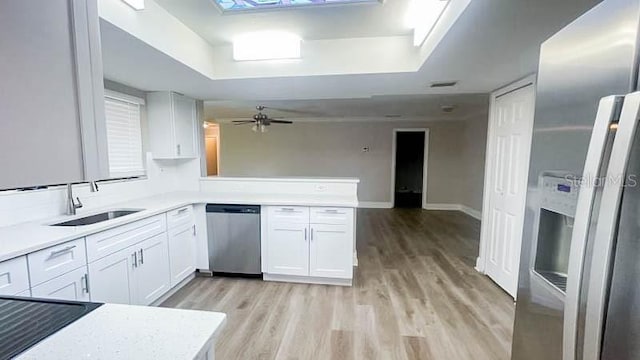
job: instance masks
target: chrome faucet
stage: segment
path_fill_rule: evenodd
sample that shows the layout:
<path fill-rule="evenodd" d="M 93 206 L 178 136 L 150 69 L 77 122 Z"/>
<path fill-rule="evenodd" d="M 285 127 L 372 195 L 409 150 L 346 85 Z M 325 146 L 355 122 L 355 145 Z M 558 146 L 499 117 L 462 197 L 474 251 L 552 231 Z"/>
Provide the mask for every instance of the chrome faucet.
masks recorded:
<path fill-rule="evenodd" d="M 77 198 L 76 196 L 76 200 L 74 200 L 72 190 L 72 184 L 70 183 L 68 184 L 67 185 L 67 215 L 76 215 L 76 209 L 84 207 L 83 206 L 83 205 L 78 196 Z"/>

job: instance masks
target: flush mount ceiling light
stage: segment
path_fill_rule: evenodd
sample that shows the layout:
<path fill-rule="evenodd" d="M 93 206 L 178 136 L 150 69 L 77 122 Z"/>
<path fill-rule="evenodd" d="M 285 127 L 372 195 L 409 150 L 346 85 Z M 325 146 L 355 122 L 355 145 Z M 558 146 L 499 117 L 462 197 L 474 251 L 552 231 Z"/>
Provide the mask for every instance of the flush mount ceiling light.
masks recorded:
<path fill-rule="evenodd" d="M 290 33 L 278 31 L 263 31 L 259 32 L 249 33 L 236 37 L 233 42 L 233 58 L 237 61 L 262 60 L 287 59 L 296 59 L 301 57 L 301 40 L 299 36 Z"/>
<path fill-rule="evenodd" d="M 405 21 L 408 27 L 414 30 L 414 46 L 421 46 L 433 29 L 449 2 L 449 0 L 411 0 Z"/>
<path fill-rule="evenodd" d="M 145 8 L 145 0 L 121 0 L 132 8 L 138 11 L 140 10 L 144 10 Z"/>

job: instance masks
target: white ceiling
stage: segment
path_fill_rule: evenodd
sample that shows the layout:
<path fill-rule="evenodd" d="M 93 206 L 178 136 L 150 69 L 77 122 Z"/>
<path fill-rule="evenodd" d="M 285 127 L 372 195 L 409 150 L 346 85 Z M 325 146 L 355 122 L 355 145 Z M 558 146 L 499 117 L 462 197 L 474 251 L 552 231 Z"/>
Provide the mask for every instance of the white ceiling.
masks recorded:
<path fill-rule="evenodd" d="M 412 31 L 405 26 L 404 18 L 410 0 L 387 0 L 383 3 L 367 3 L 340 5 L 325 5 L 321 6 L 261 11 L 248 11 L 233 13 L 222 13 L 214 3 L 214 0 L 155 0 L 168 11 L 214 46 L 231 42 L 234 36 L 242 33 L 263 30 L 278 30 L 294 32 L 306 40 L 314 40 L 343 38 L 409 35 Z"/>
<path fill-rule="evenodd" d="M 382 96 L 365 99 L 294 100 L 276 101 L 205 101 L 205 116 L 206 120 L 226 121 L 232 119 L 247 119 L 257 112 L 256 105 L 262 105 L 268 108 L 263 112 L 272 117 L 293 120 L 314 121 L 330 119 L 373 121 L 450 120 L 463 120 L 481 117 L 485 117 L 488 109 L 488 94 L 472 94 L 454 95 L 424 95 Z M 442 112 L 442 105 L 452 105 L 456 108 L 451 112 Z"/>
<path fill-rule="evenodd" d="M 598 2 L 594 0 L 473 0 L 417 72 L 396 72 L 340 75 L 263 77 L 236 79 L 212 79 L 174 59 L 106 21 L 101 21 L 105 78 L 147 91 L 168 90 L 177 91 L 199 99 L 235 101 L 239 103 L 218 103 L 219 118 L 249 116 L 257 102 L 269 105 L 269 101 L 285 101 L 279 107 L 315 107 L 334 116 L 385 116 L 397 104 L 410 103 L 420 99 L 430 102 L 428 94 L 471 94 L 486 93 L 536 71 L 539 46 L 543 41 Z M 279 18 L 280 24 L 299 27 L 307 37 L 356 36 L 392 34 L 404 31 L 399 24 L 404 15 L 400 9 L 407 4 L 405 0 L 387 0 L 384 5 L 305 9 L 248 14 L 220 15 L 208 0 L 157 0 L 173 14 L 189 23 L 192 29 L 210 42 L 225 41 L 235 33 L 267 20 Z M 464 101 L 460 98 L 450 100 L 434 97 L 433 104 L 413 109 L 409 104 L 404 115 L 411 116 L 438 108 L 444 102 Z M 459 80 L 457 87 L 445 89 L 430 89 L 428 83 L 441 80 Z M 466 105 L 459 108 L 458 115 L 467 110 Z M 325 102 L 317 99 L 334 99 Z"/>

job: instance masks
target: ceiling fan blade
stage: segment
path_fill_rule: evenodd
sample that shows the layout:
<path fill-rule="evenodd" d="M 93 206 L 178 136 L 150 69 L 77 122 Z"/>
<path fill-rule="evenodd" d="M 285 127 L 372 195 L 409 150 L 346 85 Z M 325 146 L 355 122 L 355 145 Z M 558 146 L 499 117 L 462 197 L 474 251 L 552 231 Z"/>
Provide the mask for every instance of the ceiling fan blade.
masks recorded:
<path fill-rule="evenodd" d="M 236 120 L 231 122 L 235 125 L 239 125 L 255 123 L 255 121 L 251 120 Z"/>
<path fill-rule="evenodd" d="M 304 115 L 319 116 L 323 115 L 320 111 L 307 110 L 290 109 L 275 107 L 265 106 L 264 109 L 272 110 L 280 112 L 284 112 L 288 113 Z"/>
<path fill-rule="evenodd" d="M 282 120 L 277 120 L 271 119 L 270 122 L 273 123 L 286 124 L 290 124 L 294 123 L 292 121 Z"/>

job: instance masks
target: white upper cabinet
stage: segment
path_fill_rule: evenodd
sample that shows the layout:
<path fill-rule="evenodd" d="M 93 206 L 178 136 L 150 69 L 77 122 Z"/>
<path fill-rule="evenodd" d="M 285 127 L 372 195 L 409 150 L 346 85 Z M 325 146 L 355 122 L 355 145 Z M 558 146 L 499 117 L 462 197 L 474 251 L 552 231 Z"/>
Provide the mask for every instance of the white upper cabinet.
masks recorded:
<path fill-rule="evenodd" d="M 147 95 L 147 106 L 151 151 L 155 159 L 169 159 L 192 158 L 197 157 L 197 117 L 196 104 L 195 100 L 173 92 L 154 92 Z"/>
<path fill-rule="evenodd" d="M 56 184 L 108 178 L 107 148 L 104 116 L 102 60 L 100 46 L 99 23 L 96 0 L 48 0 L 44 1 L 0 1 L 0 105 L 0 166 L 3 174 L 0 178 L 0 189 Z"/>

